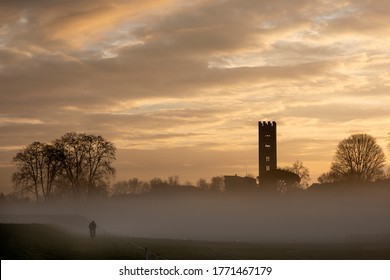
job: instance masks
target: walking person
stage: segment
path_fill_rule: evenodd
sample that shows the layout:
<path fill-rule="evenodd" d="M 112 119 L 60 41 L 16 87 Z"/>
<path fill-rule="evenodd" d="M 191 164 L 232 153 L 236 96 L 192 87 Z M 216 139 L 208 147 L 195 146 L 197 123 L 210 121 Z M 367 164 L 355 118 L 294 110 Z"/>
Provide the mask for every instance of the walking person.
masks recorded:
<path fill-rule="evenodd" d="M 93 221 L 89 224 L 90 236 L 92 238 L 94 238 L 96 234 L 96 230 L 97 226 L 94 220 L 91 220 Z"/>

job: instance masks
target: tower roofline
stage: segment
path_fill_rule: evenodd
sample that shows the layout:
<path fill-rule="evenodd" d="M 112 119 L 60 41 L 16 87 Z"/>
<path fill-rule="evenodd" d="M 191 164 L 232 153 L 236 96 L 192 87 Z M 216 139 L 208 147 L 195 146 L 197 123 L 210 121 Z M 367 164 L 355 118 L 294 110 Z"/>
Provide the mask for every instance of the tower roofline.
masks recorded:
<path fill-rule="evenodd" d="M 274 121 L 270 122 L 272 121 L 259 121 L 259 124 L 262 126 L 276 126 L 276 122 Z"/>

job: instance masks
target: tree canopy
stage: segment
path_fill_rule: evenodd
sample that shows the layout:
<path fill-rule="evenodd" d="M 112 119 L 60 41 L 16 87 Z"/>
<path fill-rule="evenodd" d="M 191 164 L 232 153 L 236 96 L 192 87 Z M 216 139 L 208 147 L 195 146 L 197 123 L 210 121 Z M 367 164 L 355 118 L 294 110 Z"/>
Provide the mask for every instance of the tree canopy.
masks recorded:
<path fill-rule="evenodd" d="M 376 142 L 375 138 L 367 134 L 354 134 L 340 142 L 337 147 L 330 171 L 321 175 L 319 179 L 320 182 L 343 181 L 365 182 L 374 181 L 382 177 L 385 163 L 385 155 L 381 147 Z"/>
<path fill-rule="evenodd" d="M 59 152 L 51 145 L 38 142 L 34 142 L 18 153 L 13 159 L 17 166 L 17 171 L 13 175 L 13 181 L 18 191 L 23 192 L 31 192 L 39 201 L 40 193 L 45 201 L 51 198 L 53 194 L 53 186 L 55 181 L 61 170 L 61 164 L 59 160 Z"/>

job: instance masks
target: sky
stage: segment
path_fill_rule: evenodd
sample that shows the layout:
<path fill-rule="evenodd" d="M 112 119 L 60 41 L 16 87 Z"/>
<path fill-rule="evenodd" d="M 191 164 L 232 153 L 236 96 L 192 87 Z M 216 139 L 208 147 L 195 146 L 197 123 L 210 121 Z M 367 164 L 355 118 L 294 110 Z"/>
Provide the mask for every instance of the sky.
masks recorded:
<path fill-rule="evenodd" d="M 328 171 L 338 142 L 354 133 L 367 133 L 375 137 L 388 156 L 387 146 L 390 128 L 390 3 L 386 0 L 293 0 L 195 0 L 191 1 L 177 0 L 37 0 L 33 1 L 0 0 L 0 192 L 11 191 L 11 174 L 15 169 L 12 159 L 19 150 L 35 141 L 50 142 L 70 131 L 100 135 L 117 146 L 116 181 L 136 177 L 143 180 L 178 175 L 182 182 L 196 183 L 197 179 L 223 175 L 258 175 L 257 144 L 257 121 L 276 121 L 278 125 L 278 165 L 284 167 L 299 159 L 309 169 L 313 183 L 321 173 Z"/>

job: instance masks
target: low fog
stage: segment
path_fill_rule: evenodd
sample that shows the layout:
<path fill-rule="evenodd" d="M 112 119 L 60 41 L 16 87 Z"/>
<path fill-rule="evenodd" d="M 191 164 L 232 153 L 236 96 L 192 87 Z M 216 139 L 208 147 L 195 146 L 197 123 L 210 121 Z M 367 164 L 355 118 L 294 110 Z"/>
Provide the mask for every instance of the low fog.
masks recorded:
<path fill-rule="evenodd" d="M 41 223 L 58 225 L 71 232 L 88 235 L 88 225 L 91 220 L 95 220 L 97 224 L 97 237 L 110 234 L 133 237 L 166 239 L 228 241 L 241 242 L 345 242 L 349 235 L 363 234 L 368 235 L 390 235 L 390 192 L 381 193 L 335 194 L 306 193 L 292 196 L 257 194 L 206 194 L 202 193 L 182 194 L 148 194 L 126 197 L 87 201 L 53 201 L 49 203 L 1 203 L 0 223 Z"/>

